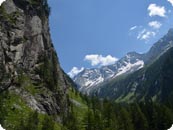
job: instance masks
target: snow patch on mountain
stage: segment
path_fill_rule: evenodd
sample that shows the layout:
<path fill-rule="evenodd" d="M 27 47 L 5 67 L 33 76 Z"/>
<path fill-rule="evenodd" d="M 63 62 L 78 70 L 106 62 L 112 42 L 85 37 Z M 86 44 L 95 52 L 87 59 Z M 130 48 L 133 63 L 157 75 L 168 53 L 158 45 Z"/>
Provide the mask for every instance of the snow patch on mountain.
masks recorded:
<path fill-rule="evenodd" d="M 144 62 L 142 58 L 142 55 L 135 52 L 130 52 L 124 57 L 119 60 L 114 64 L 113 65 L 103 66 L 99 68 L 89 69 L 85 69 L 78 74 L 73 78 L 74 82 L 77 84 L 79 91 L 83 92 L 88 94 L 88 93 L 96 88 L 100 88 L 98 86 L 103 83 L 113 78 L 115 78 L 120 75 L 125 74 L 131 73 L 140 69 L 144 66 Z"/>
<path fill-rule="evenodd" d="M 86 93 L 86 90 L 90 90 L 92 87 L 93 86 L 94 86 L 104 81 L 103 75 L 101 73 L 99 69 L 84 69 L 80 74 L 73 78 L 75 79 L 73 79 L 79 87 L 79 91 L 85 91 Z"/>
<path fill-rule="evenodd" d="M 121 68 L 118 69 L 118 73 L 113 77 L 115 77 L 119 76 L 128 72 L 133 72 L 135 69 L 135 71 L 140 69 L 144 67 L 144 61 L 140 60 L 138 60 L 138 61 L 134 63 L 126 62 L 125 63 L 126 65 L 121 67 Z"/>
<path fill-rule="evenodd" d="M 85 88 L 88 89 L 92 86 L 96 85 L 104 81 L 105 80 L 101 77 L 97 78 L 96 80 L 92 81 L 91 80 L 87 82 L 86 82 L 85 86 L 89 86 Z"/>
<path fill-rule="evenodd" d="M 100 76 L 101 77 L 99 77 L 94 80 L 90 80 L 86 81 L 84 85 L 81 87 L 80 87 L 79 91 L 81 91 L 87 94 L 91 93 L 90 92 L 94 87 L 92 86 L 95 86 L 103 82 L 104 80 L 104 78 Z"/>

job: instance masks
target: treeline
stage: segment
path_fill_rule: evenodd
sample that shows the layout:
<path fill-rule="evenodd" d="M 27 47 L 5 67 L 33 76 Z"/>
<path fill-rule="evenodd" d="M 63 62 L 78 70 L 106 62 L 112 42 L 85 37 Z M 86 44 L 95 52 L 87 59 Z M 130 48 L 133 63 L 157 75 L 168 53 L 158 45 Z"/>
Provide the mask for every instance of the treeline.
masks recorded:
<path fill-rule="evenodd" d="M 78 111 L 76 108 L 76 104 L 72 103 L 69 96 L 67 101 L 68 107 L 60 115 L 61 128 L 56 127 L 57 122 L 55 121 L 56 119 L 52 116 L 45 115 L 41 115 L 37 112 L 28 111 L 23 104 L 23 107 L 11 105 L 11 101 L 15 101 L 18 104 L 19 99 L 13 95 L 9 96 L 6 92 L 5 94 L 0 96 L 0 124 L 4 125 L 11 130 L 166 130 L 172 126 L 173 122 L 173 103 L 171 102 L 164 103 L 161 104 L 150 101 L 137 103 L 116 103 L 109 100 L 100 100 L 96 97 L 89 98 L 86 96 L 80 95 L 80 96 L 76 93 L 80 98 L 81 96 L 86 105 L 87 103 L 87 108 L 83 109 L 78 106 Z M 13 126 L 6 126 L 7 121 L 12 125 Z M 82 111 L 80 110 L 84 111 L 84 114 L 78 114 Z M 20 112 L 23 108 L 23 114 Z"/>
<path fill-rule="evenodd" d="M 98 98 L 94 97 L 90 99 L 87 97 L 83 96 L 83 99 L 86 101 L 88 108 L 83 118 L 82 122 L 77 121 L 77 116 L 73 109 L 73 104 L 70 104 L 71 108 L 71 109 L 70 113 L 68 118 L 67 116 L 68 122 L 65 124 L 69 130 L 121 130 L 166 130 L 172 126 L 173 122 L 173 105 L 170 101 L 170 103 L 162 104 L 155 103 L 151 101 L 138 103 L 129 103 L 131 104 L 123 103 L 114 103 L 108 100 L 99 100 Z"/>

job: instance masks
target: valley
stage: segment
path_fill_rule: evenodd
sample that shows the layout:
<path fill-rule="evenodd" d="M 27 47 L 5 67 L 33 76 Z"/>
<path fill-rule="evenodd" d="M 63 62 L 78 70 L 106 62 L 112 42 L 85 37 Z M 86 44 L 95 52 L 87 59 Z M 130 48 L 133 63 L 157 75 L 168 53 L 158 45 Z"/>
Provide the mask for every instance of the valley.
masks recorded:
<path fill-rule="evenodd" d="M 49 17 L 51 14 L 51 9 L 47 0 L 5 0 L 0 7 L 0 126 L 6 130 L 166 130 L 170 128 L 173 123 L 173 34 L 173 29 L 170 29 L 167 34 L 155 43 L 147 53 L 140 54 L 136 52 L 130 52 L 120 59 L 111 65 L 105 65 L 97 68 L 85 69 L 75 76 L 71 78 L 66 74 L 61 65 L 59 60 L 59 56 L 55 47 L 56 43 L 53 43 L 51 36 Z M 72 55 L 70 58 L 73 59 Z"/>

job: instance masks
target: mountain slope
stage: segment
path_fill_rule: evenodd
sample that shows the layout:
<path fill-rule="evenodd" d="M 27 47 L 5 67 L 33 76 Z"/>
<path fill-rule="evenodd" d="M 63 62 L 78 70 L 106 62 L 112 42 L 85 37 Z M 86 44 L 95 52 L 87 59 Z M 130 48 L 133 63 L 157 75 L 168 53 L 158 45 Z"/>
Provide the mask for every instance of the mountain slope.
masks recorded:
<path fill-rule="evenodd" d="M 164 53 L 169 49 L 172 47 L 173 47 L 173 29 L 170 29 L 166 35 L 153 45 L 149 51 L 145 54 L 145 63 L 149 63 L 153 62 L 154 59 L 160 56 Z"/>
<path fill-rule="evenodd" d="M 146 65 L 150 64 L 153 62 L 164 53 L 173 46 L 173 29 L 170 29 L 167 34 L 152 46 L 151 48 L 147 53 L 143 54 L 139 54 L 135 52 L 126 53 L 128 54 L 115 63 L 115 64 L 107 66 L 104 66 L 100 68 L 90 69 L 86 69 L 81 72 L 76 76 L 73 79 L 74 81 L 78 86 L 79 91 L 89 94 L 95 89 L 99 89 L 99 86 L 107 82 L 109 82 L 109 80 L 116 78 L 118 78 L 118 76 L 127 74 L 132 73 L 142 68 Z"/>
<path fill-rule="evenodd" d="M 104 66 L 100 68 L 90 69 L 85 69 L 72 79 L 74 80 L 74 81 L 78 86 L 79 91 L 89 94 L 92 90 L 100 84 L 107 81 L 120 75 L 125 74 L 131 73 L 137 70 L 138 70 L 144 66 L 143 55 L 139 54 L 135 52 L 130 52 L 124 57 L 115 63 L 115 64 L 107 66 Z"/>
<path fill-rule="evenodd" d="M 129 102 L 137 100 L 138 101 L 151 100 L 160 102 L 164 102 L 173 100 L 173 86 L 172 88 L 173 80 L 173 58 L 172 60 L 173 54 L 173 48 L 171 48 L 158 59 L 153 63 L 136 72 L 135 73 L 124 76 L 120 76 L 119 79 L 114 79 L 111 81 L 102 85 L 99 90 L 95 91 L 99 97 L 107 97 L 111 99 L 113 99 L 117 101 L 125 101 Z"/>

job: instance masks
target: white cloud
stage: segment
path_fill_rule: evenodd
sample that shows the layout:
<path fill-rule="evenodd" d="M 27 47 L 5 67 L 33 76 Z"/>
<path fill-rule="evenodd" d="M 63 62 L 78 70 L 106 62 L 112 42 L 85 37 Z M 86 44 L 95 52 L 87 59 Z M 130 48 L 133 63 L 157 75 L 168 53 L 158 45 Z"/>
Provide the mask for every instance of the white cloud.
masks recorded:
<path fill-rule="evenodd" d="M 172 7 L 173 5 L 173 0 L 166 0 L 171 3 Z"/>
<path fill-rule="evenodd" d="M 1 5 L 4 1 L 7 1 L 5 0 L 0 0 L 0 7 Z"/>
<path fill-rule="evenodd" d="M 156 16 L 165 17 L 166 11 L 164 6 L 158 6 L 155 4 L 151 4 L 148 6 L 149 16 L 153 17 L 151 16 Z"/>
<path fill-rule="evenodd" d="M 162 25 L 160 22 L 156 21 L 152 21 L 148 23 L 149 26 L 155 29 L 159 29 Z"/>
<path fill-rule="evenodd" d="M 72 70 L 67 74 L 72 78 L 84 70 L 84 67 L 83 67 L 80 69 L 76 68 L 78 67 L 73 67 Z"/>
<path fill-rule="evenodd" d="M 137 27 L 138 26 L 134 26 L 130 28 L 130 31 L 132 31 L 136 29 Z"/>
<path fill-rule="evenodd" d="M 150 39 L 150 38 L 155 36 L 157 34 L 153 31 L 149 31 L 145 29 L 144 29 L 140 32 L 139 33 L 137 37 L 137 39 L 141 40 L 145 40 L 146 41 Z"/>
<path fill-rule="evenodd" d="M 148 40 L 150 38 L 155 36 L 156 34 L 156 33 L 151 31 L 147 31 L 143 36 L 142 34 L 141 40 Z"/>
<path fill-rule="evenodd" d="M 86 61 L 90 62 L 92 66 L 97 66 L 97 65 L 102 66 L 111 65 L 109 64 L 114 64 L 118 59 L 115 57 L 110 56 L 112 55 L 106 55 L 108 56 L 104 57 L 101 55 L 94 54 L 90 55 L 86 55 L 84 59 Z"/>
<path fill-rule="evenodd" d="M 6 130 L 2 128 L 1 123 L 0 125 L 0 130 Z"/>
<path fill-rule="evenodd" d="M 148 30 L 144 29 L 138 33 L 137 39 L 141 39 L 142 35 Z"/>

